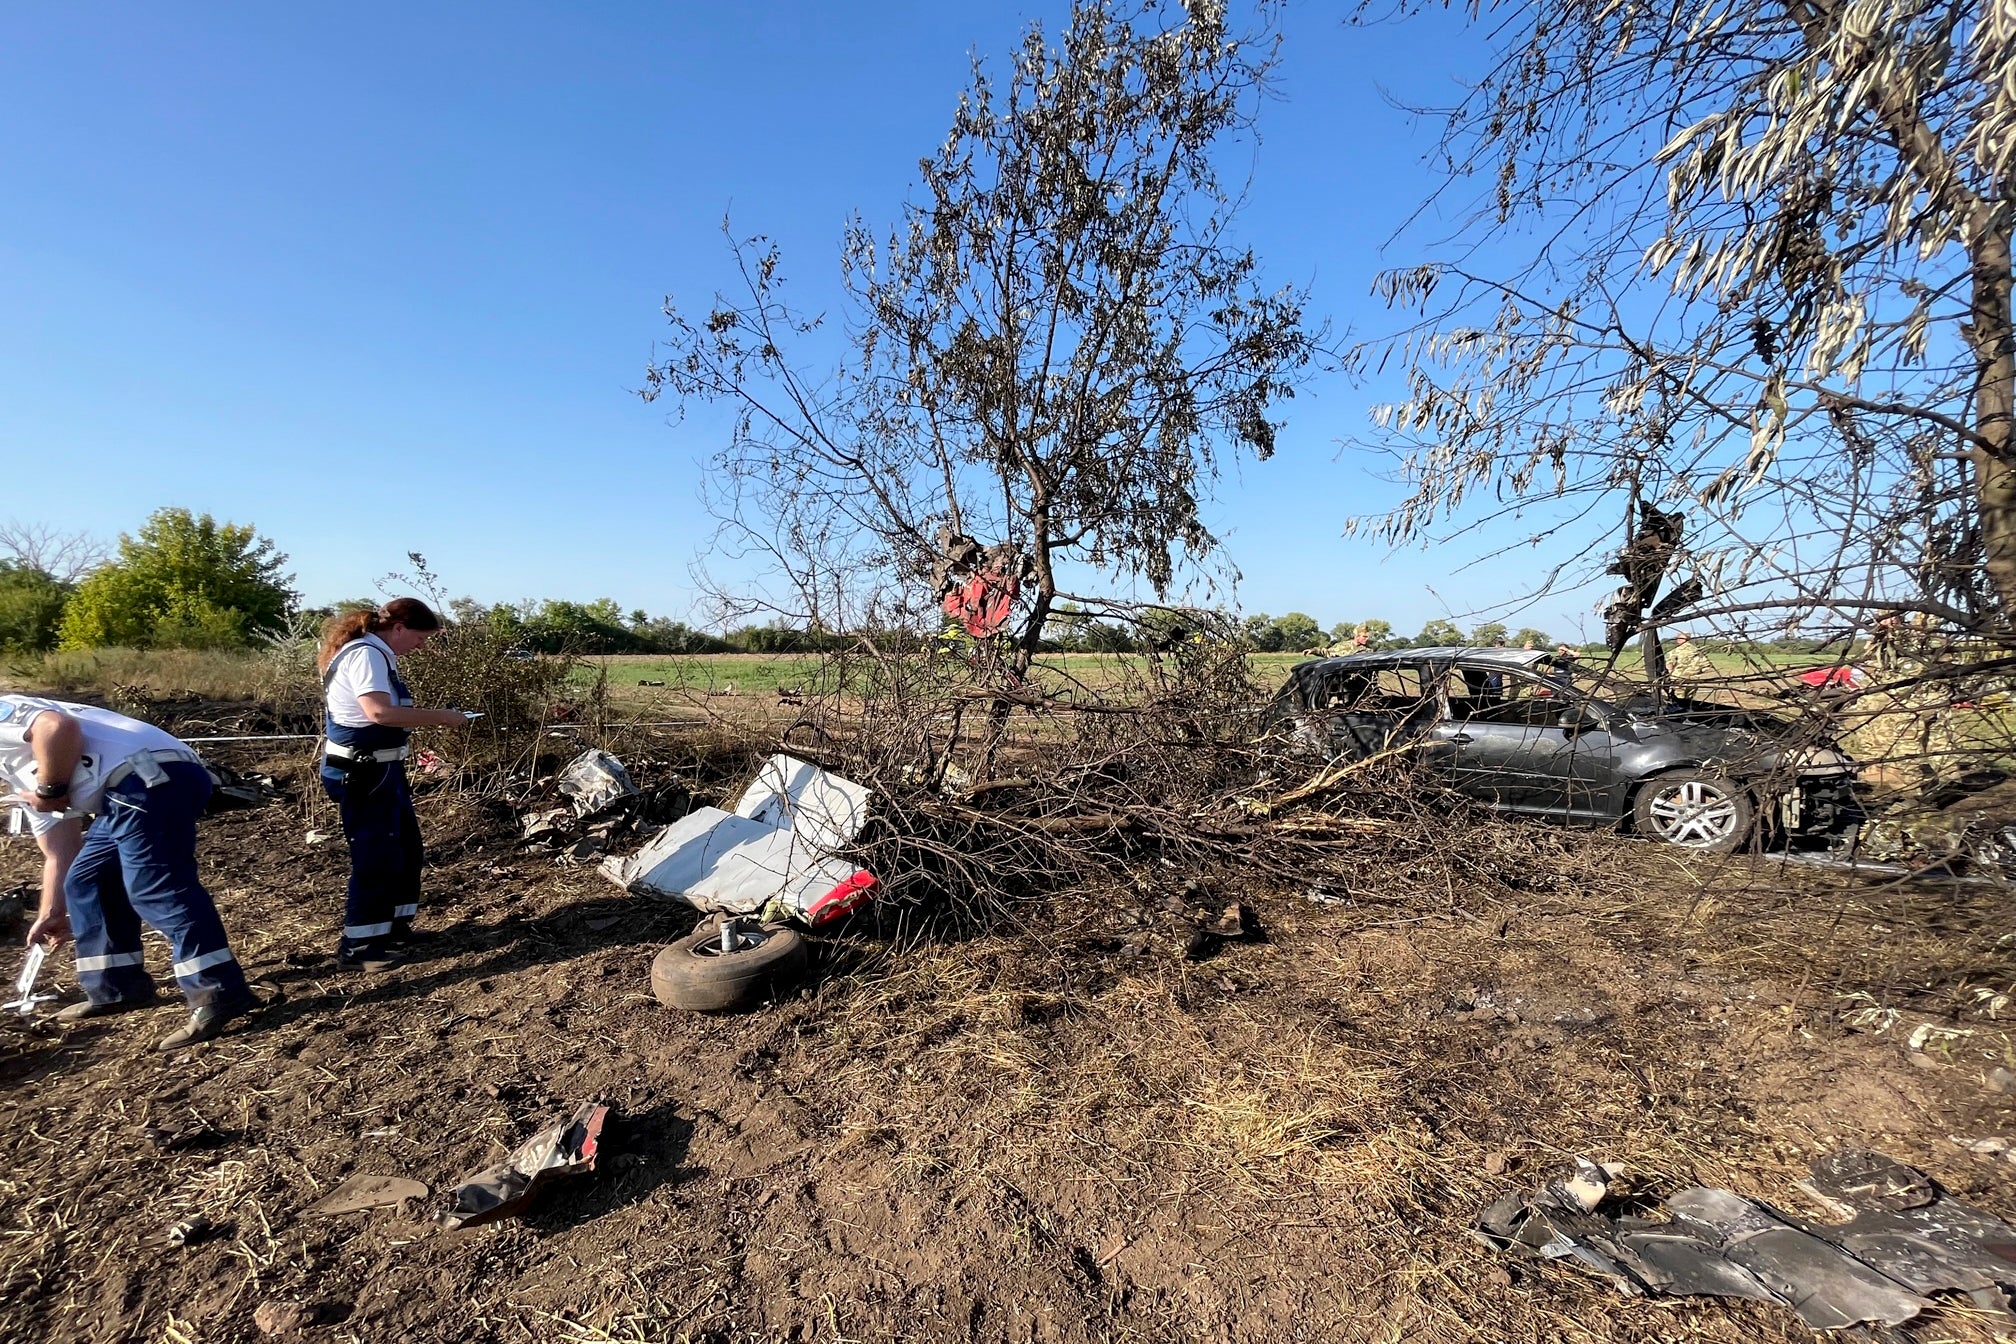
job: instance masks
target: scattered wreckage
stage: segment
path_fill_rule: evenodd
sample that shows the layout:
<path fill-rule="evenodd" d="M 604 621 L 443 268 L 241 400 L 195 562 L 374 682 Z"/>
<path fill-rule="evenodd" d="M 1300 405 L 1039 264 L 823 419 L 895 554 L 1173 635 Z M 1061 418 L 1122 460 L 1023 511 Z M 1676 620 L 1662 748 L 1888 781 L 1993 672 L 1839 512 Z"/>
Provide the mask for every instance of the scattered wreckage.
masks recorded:
<path fill-rule="evenodd" d="M 1953 1199 L 1923 1172 L 1873 1152 L 1841 1152 L 1820 1157 L 1800 1187 L 1846 1221 L 1818 1224 L 1722 1189 L 1694 1187 L 1661 1201 L 1620 1197 L 1612 1189 L 1619 1169 L 1578 1158 L 1572 1170 L 1530 1194 L 1509 1193 L 1482 1211 L 1475 1234 L 1488 1247 L 1523 1257 L 1567 1263 L 1610 1279 L 1625 1295 L 1715 1296 L 1781 1303 L 1815 1329 L 1838 1330 L 1864 1324 L 1898 1325 L 1933 1306 L 1935 1293 L 1964 1293 L 1976 1306 L 2011 1320 L 2009 1292 L 2016 1288 L 2016 1227 Z"/>
<path fill-rule="evenodd" d="M 504 1161 L 469 1175 L 451 1192 L 449 1209 L 436 1220 L 447 1230 L 457 1230 L 523 1212 L 551 1182 L 594 1172 L 598 1159 L 602 1133 L 611 1107 L 590 1101 L 569 1118 L 546 1127 L 521 1144 Z"/>
<path fill-rule="evenodd" d="M 1853 762 L 1832 744 L 1801 737 L 1792 724 L 1748 710 L 1678 698 L 1661 698 L 1561 655 L 1529 650 L 1444 647 L 1350 654 L 1298 663 L 1266 715 L 1269 725 L 1332 759 L 1362 759 L 1401 748 L 1415 754 L 1433 779 L 1500 811 L 1588 823 L 1619 824 L 1666 843 L 1700 851 L 1729 852 L 1770 831 L 1804 840 L 1839 841 L 1861 821 Z"/>
<path fill-rule="evenodd" d="M 679 900 L 718 917 L 660 952 L 651 969 L 654 994 L 669 1007 L 713 1011 L 735 1008 L 773 990 L 801 971 L 810 951 L 792 924 L 814 929 L 832 924 L 872 901 L 879 885 L 874 875 L 839 856 L 865 826 L 873 796 L 868 789 L 797 758 L 779 754 L 767 759 L 731 811 L 702 805 L 663 827 L 635 854 L 604 859 L 600 871 L 632 894 Z M 560 786 L 584 818 L 638 792 L 619 762 L 603 753 L 587 752 L 562 773 Z M 562 816 L 544 812 L 528 822 L 527 837 L 559 829 Z"/>

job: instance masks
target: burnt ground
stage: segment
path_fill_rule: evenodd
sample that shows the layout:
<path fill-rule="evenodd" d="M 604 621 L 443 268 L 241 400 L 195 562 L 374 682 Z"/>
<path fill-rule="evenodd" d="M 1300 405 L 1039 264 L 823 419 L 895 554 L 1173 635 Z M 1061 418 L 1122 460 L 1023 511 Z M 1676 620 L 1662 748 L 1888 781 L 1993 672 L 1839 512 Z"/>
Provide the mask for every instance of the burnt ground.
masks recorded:
<path fill-rule="evenodd" d="M 1982 1207 L 2016 1214 L 2016 1168 L 1951 1140 L 2016 1132 L 2016 1101 L 1982 1081 L 2011 1049 L 2001 1026 L 2016 969 L 2004 896 L 1843 886 L 1739 866 L 1692 872 L 1645 847 L 1593 838 L 1576 872 L 1489 888 L 1377 867 L 1332 904 L 1217 877 L 1216 894 L 1252 904 L 1265 934 L 1187 961 L 1155 880 L 1069 894 L 986 933 L 938 936 L 864 927 L 818 943 L 818 969 L 799 995 L 738 1016 L 665 1011 L 648 993 L 651 955 L 696 922 L 690 910 L 622 895 L 597 874 L 517 847 L 509 808 L 440 791 L 420 804 L 432 851 L 429 958 L 382 978 L 339 976 L 328 959 L 340 915 L 341 845 L 303 842 L 333 821 L 294 765 L 295 800 L 206 822 L 202 860 L 243 962 L 285 997 L 226 1038 L 165 1061 L 151 1045 L 180 1019 L 173 1007 L 77 1026 L 0 1022 L 0 1339 L 54 1343 L 253 1340 L 264 1325 L 310 1340 L 568 1341 L 1810 1339 L 1790 1312 L 1747 1303 L 1627 1300 L 1573 1270 L 1497 1259 L 1464 1232 L 1479 1207 L 1579 1153 L 1620 1163 L 1647 1189 L 1714 1183 L 1815 1214 L 1791 1186 L 1817 1152 L 1864 1143 L 1916 1164 Z M 513 1221 L 445 1234 L 418 1207 L 316 1219 L 303 1208 L 352 1173 L 407 1175 L 437 1192 L 590 1098 L 615 1107 L 600 1169 Z M 1914 1338 L 1989 1340 L 1992 1321 L 1944 1309 Z M 32 875 L 31 848 L 0 846 L 0 882 Z M 184 1247 L 168 1243 L 168 1228 L 199 1214 L 214 1230 Z M 1963 1033 L 1908 1048 L 1910 1029 L 1927 1020 Z"/>

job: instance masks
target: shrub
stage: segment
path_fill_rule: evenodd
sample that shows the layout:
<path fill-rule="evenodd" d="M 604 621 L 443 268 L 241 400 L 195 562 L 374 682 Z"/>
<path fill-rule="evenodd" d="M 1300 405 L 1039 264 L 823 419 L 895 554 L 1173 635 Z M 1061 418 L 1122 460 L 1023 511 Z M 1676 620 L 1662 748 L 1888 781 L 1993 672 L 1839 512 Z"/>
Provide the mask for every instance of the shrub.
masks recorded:
<path fill-rule="evenodd" d="M 534 726 L 545 721 L 556 697 L 566 685 L 574 660 L 567 656 L 530 658 L 517 655 L 515 632 L 485 623 L 449 625 L 401 663 L 401 671 L 419 703 L 432 707 L 453 707 L 485 713 L 490 730 Z"/>
<path fill-rule="evenodd" d="M 121 535 L 118 557 L 85 580 L 67 602 L 59 635 L 62 648 L 145 647 L 242 648 L 255 631 L 282 629 L 295 598 L 283 569 L 286 557 L 250 526 L 217 523 L 209 514 L 198 517 L 181 508 L 157 511 L 135 536 Z"/>

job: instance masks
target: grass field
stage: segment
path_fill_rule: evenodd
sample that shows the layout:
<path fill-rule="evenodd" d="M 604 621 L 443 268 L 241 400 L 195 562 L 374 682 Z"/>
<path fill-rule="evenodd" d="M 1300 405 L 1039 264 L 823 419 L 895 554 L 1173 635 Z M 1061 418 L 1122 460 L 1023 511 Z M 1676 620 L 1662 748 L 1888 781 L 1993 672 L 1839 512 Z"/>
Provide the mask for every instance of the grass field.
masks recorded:
<path fill-rule="evenodd" d="M 585 687 L 606 673 L 612 696 L 631 696 L 648 682 L 662 682 L 665 691 L 725 692 L 732 687 L 738 695 L 772 695 L 780 688 L 807 688 L 822 666 L 818 655 L 702 654 L 698 655 L 608 655 L 583 658 L 573 673 L 573 683 Z M 1144 665 L 1141 655 L 1081 654 L 1049 654 L 1039 659 L 1037 667 L 1053 674 L 1056 680 L 1098 688 L 1121 682 Z M 1270 691 L 1303 656 L 1299 654 L 1258 654 L 1252 659 L 1256 680 Z"/>
<path fill-rule="evenodd" d="M 734 692 L 740 695 L 771 695 L 782 687 L 806 688 L 822 666 L 818 655 L 697 654 L 693 655 L 607 655 L 582 658 L 571 676 L 574 684 L 585 687 L 606 673 L 611 693 L 620 698 L 632 697 L 644 682 L 661 682 L 668 692 Z M 1143 655 L 1119 654 L 1057 653 L 1042 656 L 1036 664 L 1060 683 L 1074 683 L 1095 689 L 1120 683 L 1143 668 Z M 1832 663 L 1826 656 L 1765 650 L 1734 652 L 1710 650 L 1709 658 L 1720 674 L 1732 678 L 1779 675 L 1789 670 Z M 1280 685 L 1290 667 L 1306 659 L 1302 653 L 1260 653 L 1250 657 L 1255 681 L 1267 692 Z M 1618 671 L 1625 676 L 1639 675 L 1642 664 L 1634 644 L 1618 660 Z"/>

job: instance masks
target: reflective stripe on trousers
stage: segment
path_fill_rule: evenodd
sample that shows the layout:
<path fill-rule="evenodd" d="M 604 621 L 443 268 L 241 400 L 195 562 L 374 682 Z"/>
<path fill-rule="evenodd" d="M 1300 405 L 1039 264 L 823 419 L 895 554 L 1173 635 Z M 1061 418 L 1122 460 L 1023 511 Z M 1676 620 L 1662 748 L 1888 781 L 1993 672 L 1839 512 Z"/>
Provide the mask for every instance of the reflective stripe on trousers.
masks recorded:
<path fill-rule="evenodd" d="M 424 854 L 418 823 L 413 810 L 404 762 L 354 765 L 344 772 L 326 768 L 320 773 L 325 790 L 339 808 L 352 861 L 338 955 L 352 956 L 381 950 L 384 941 L 401 933 L 416 915 Z"/>
<path fill-rule="evenodd" d="M 141 948 L 142 921 L 167 937 L 179 986 L 192 1005 L 239 1002 L 250 996 L 244 975 L 231 952 L 216 907 L 201 882 L 195 857 L 196 822 L 213 786 L 205 767 L 193 762 L 171 761 L 160 764 L 165 778 L 150 788 L 138 773 L 106 790 L 102 806 L 65 878 L 64 891 L 76 945 L 79 984 L 94 1003 L 110 1003 L 150 999 L 155 991 Z"/>
<path fill-rule="evenodd" d="M 178 980 L 196 976 L 202 971 L 236 960 L 230 948 L 226 947 L 173 963 L 171 972 Z"/>
<path fill-rule="evenodd" d="M 91 956 L 79 956 L 76 960 L 76 970 L 81 973 L 107 970 L 115 967 L 144 966 L 144 955 L 140 951 Z"/>

